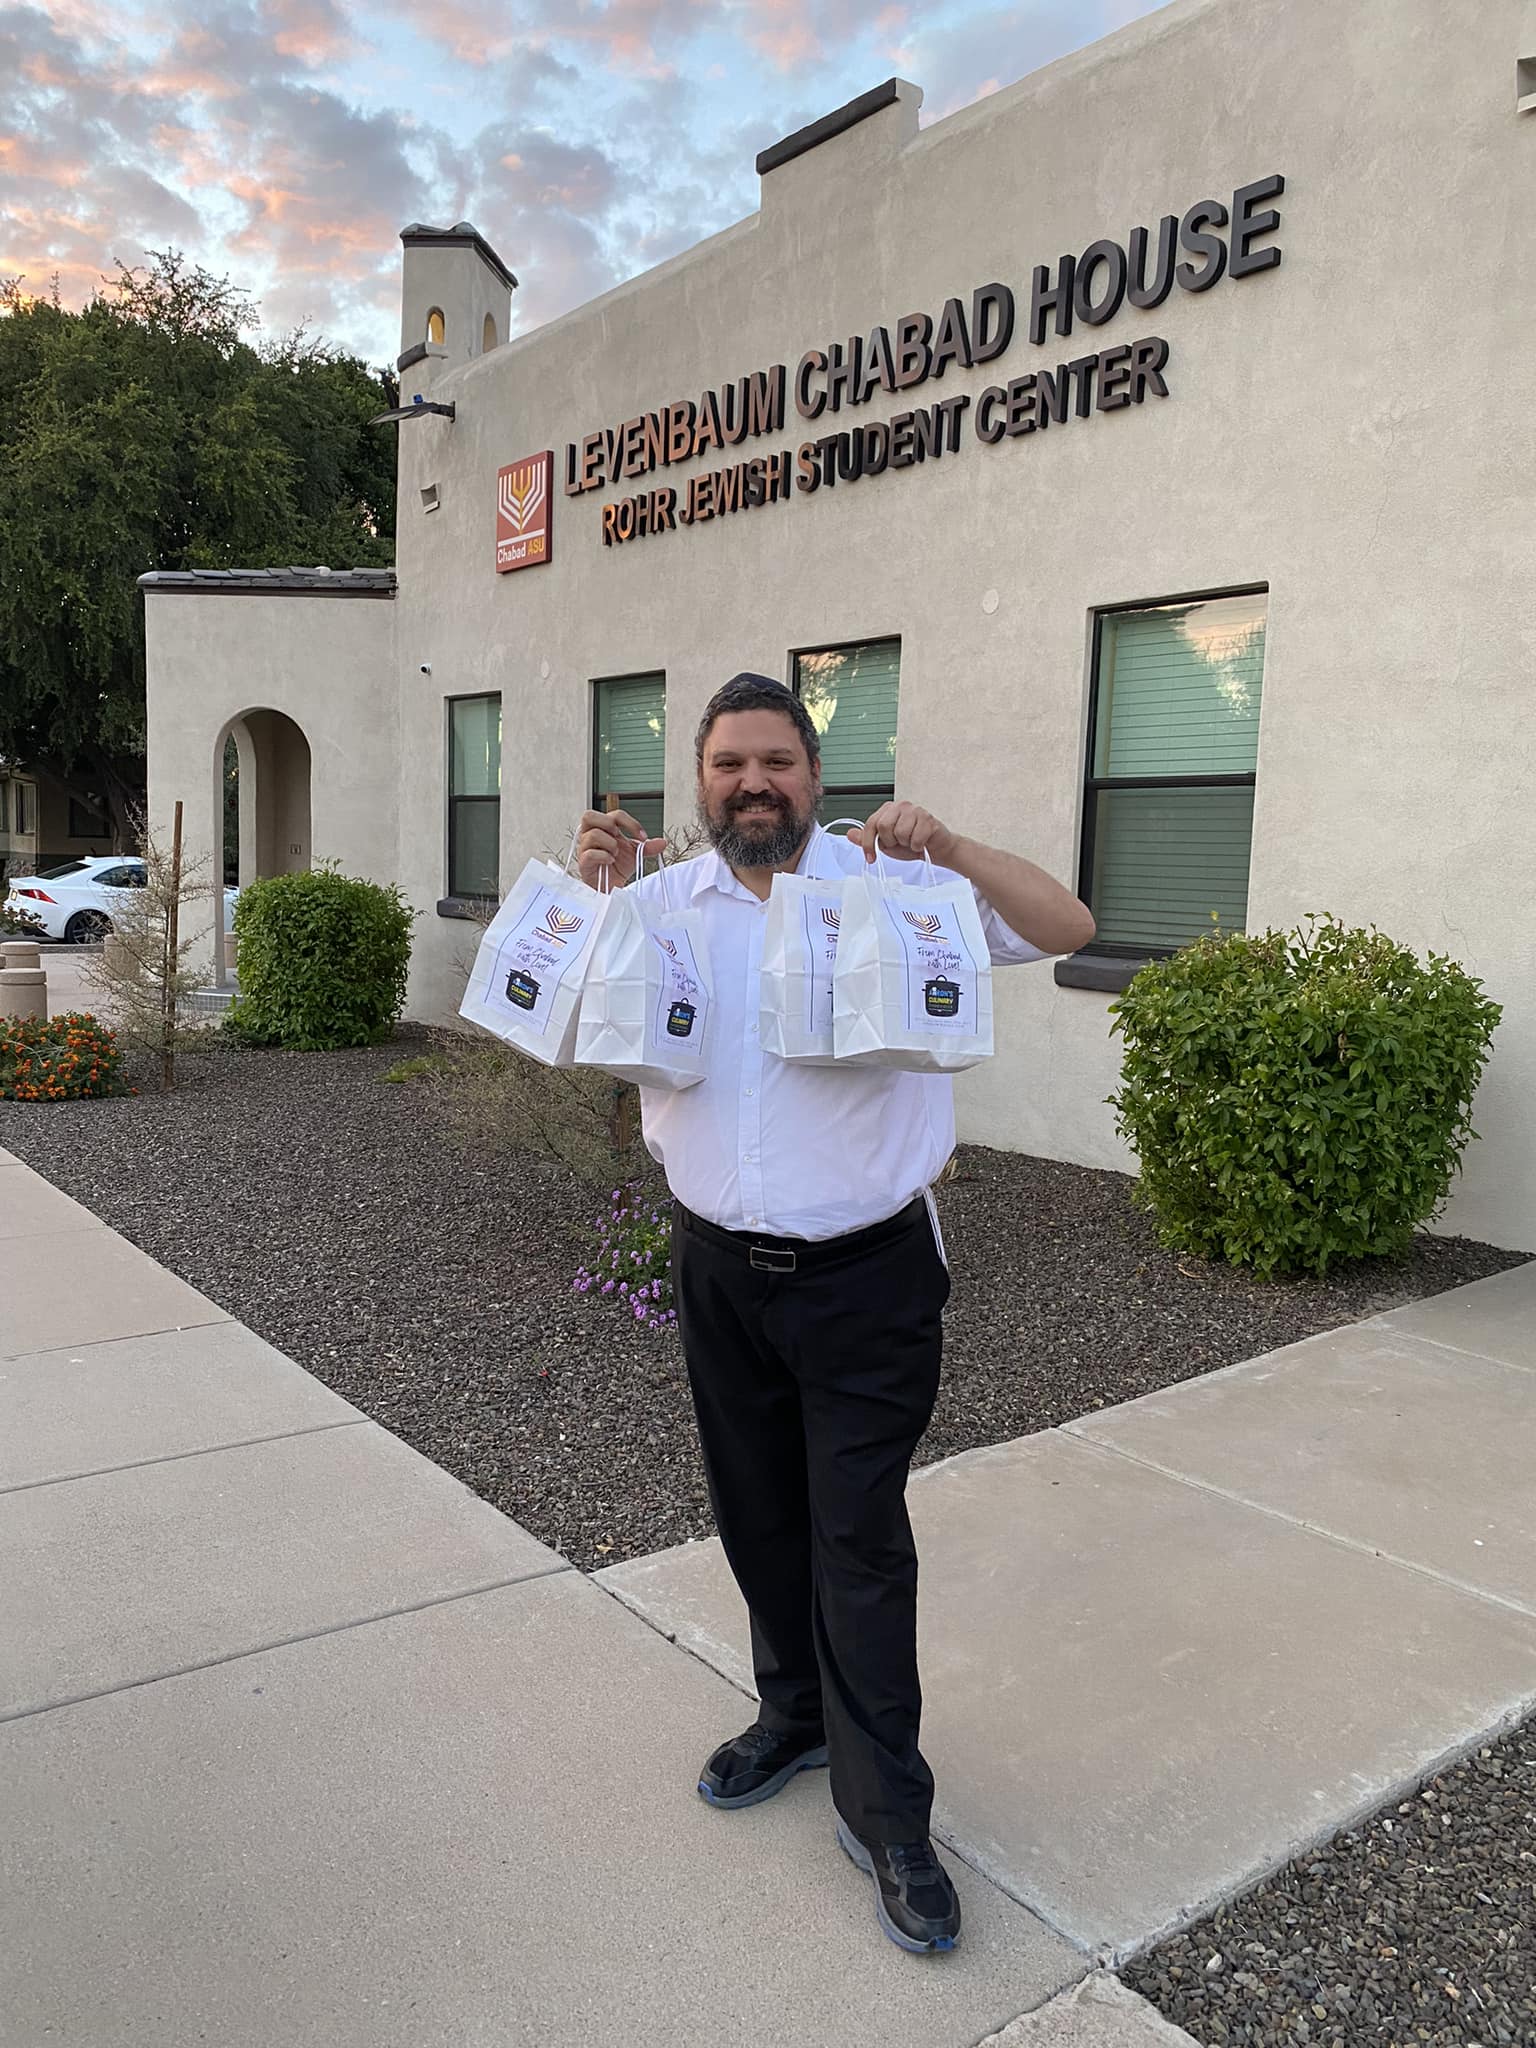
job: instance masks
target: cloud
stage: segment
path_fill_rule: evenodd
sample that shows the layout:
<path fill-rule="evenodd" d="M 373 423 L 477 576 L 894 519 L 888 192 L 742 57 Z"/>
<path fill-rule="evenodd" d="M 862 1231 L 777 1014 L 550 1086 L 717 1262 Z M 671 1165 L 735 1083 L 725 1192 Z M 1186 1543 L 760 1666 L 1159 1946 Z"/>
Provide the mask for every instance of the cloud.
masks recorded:
<path fill-rule="evenodd" d="M 519 330 L 552 318 L 738 219 L 757 206 L 756 151 L 898 70 L 926 87 L 925 117 L 941 116 L 1143 10 L 1151 0 L 1022 0 L 1010 7 L 858 0 L 432 0 L 256 0 L 50 1 L 48 8 L 0 3 L 0 69 L 11 87 L 0 113 L 0 273 L 25 272 L 36 290 L 56 273 L 66 301 L 80 304 L 115 265 L 170 243 L 254 293 L 270 328 L 308 319 L 328 335 L 381 360 L 395 354 L 401 224 L 472 218 L 524 281 L 513 305 Z"/>

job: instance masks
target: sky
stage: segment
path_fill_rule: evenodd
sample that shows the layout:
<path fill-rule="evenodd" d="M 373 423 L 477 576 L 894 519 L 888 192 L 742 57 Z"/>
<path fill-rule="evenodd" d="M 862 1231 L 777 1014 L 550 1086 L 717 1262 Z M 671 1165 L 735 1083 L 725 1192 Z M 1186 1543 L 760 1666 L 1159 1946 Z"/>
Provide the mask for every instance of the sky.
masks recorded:
<path fill-rule="evenodd" d="M 48 8 L 0 3 L 0 275 L 80 306 L 115 268 L 169 245 L 247 289 L 260 304 L 262 332 L 279 335 L 300 324 L 376 363 L 398 352 L 399 228 L 471 219 L 519 278 L 513 332 L 537 326 L 756 210 L 758 150 L 894 74 L 923 87 L 925 125 L 1150 11 L 1161 0 L 1024 0 L 1005 6 L 930 0 L 392 0 L 364 7 L 333 0 L 54 1 Z"/>

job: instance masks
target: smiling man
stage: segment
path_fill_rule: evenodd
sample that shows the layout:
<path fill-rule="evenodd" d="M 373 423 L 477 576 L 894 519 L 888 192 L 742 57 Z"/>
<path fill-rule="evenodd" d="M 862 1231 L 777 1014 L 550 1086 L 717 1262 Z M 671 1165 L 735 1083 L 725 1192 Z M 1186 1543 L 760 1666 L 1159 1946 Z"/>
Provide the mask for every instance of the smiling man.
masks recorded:
<path fill-rule="evenodd" d="M 928 1838 L 934 1781 L 919 1748 L 920 1691 L 916 1655 L 917 1560 L 904 1499 L 910 1460 L 936 1400 L 948 1278 L 929 1189 L 955 1144 L 949 1076 L 783 1062 L 760 1049 L 759 982 L 765 911 L 775 872 L 854 873 L 881 852 L 908 863 L 922 856 L 972 884 L 992 960 L 1006 966 L 1078 949 L 1093 933 L 1083 904 L 1032 862 L 960 835 L 910 801 L 886 803 L 844 841 L 818 827 L 819 738 L 801 702 L 769 677 L 738 674 L 710 700 L 696 738 L 699 812 L 714 851 L 669 876 L 669 899 L 702 911 L 713 980 L 713 1055 L 706 1080 L 682 1092 L 641 1090 L 644 1134 L 675 1195 L 674 1291 L 716 1523 L 750 1616 L 759 1719 L 709 1756 L 697 1789 L 713 1806 L 738 1810 L 772 1797 L 800 1770 L 829 1762 L 839 1841 L 873 1881 L 880 1925 L 908 1951 L 952 1949 L 960 1928 L 960 1904 Z M 662 847 L 623 811 L 582 818 L 580 873 L 631 880 L 638 846 Z"/>

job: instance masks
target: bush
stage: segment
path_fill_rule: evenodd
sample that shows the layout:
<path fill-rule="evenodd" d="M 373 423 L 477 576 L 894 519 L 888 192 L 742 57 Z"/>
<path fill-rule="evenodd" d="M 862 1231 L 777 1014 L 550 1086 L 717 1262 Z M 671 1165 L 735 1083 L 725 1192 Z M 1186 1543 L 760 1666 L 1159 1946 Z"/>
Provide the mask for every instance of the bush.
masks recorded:
<path fill-rule="evenodd" d="M 123 1076 L 121 1054 L 114 1033 L 87 1013 L 69 1013 L 44 1020 L 0 1016 L 0 1099 L 36 1102 L 121 1096 L 131 1092 Z"/>
<path fill-rule="evenodd" d="M 641 1184 L 634 1183 L 610 1193 L 610 1209 L 595 1221 L 596 1247 L 592 1270 L 582 1266 L 573 1281 L 573 1291 L 609 1297 L 637 1322 L 654 1331 L 670 1327 L 678 1320 L 672 1302 L 670 1263 L 672 1220 L 670 1200 L 649 1195 Z"/>
<path fill-rule="evenodd" d="M 45 927 L 40 917 L 17 904 L 11 903 L 6 896 L 4 878 L 0 875 L 0 938 L 24 938 L 41 937 L 45 935 Z"/>
<path fill-rule="evenodd" d="M 253 881 L 239 896 L 234 916 L 240 993 L 228 1012 L 229 1027 L 247 1043 L 305 1050 L 321 1050 L 374 1043 L 389 1037 L 404 1004 L 413 915 L 397 889 L 347 877 L 325 865 L 310 871 Z"/>
<path fill-rule="evenodd" d="M 524 1150 L 556 1160 L 595 1187 L 656 1173 L 641 1137 L 638 1090 L 594 1068 L 550 1069 L 499 1040 L 444 1030 L 432 1033 L 433 1051 L 419 1060 L 406 1060 L 384 1079 L 422 1080 L 433 1089 L 450 1130 L 470 1151 L 485 1157 Z"/>
<path fill-rule="evenodd" d="M 1305 932 L 1212 936 L 1141 970 L 1111 1010 L 1126 1046 L 1121 1087 L 1109 1100 L 1141 1166 L 1134 1198 L 1153 1213 L 1163 1245 L 1250 1265 L 1260 1274 L 1325 1271 L 1342 1260 L 1404 1253 L 1417 1226 L 1432 1218 L 1443 1203 L 1471 1130 L 1470 1107 L 1502 1011 L 1457 964 L 1431 954 L 1426 964 L 1382 934 L 1313 918 Z"/>

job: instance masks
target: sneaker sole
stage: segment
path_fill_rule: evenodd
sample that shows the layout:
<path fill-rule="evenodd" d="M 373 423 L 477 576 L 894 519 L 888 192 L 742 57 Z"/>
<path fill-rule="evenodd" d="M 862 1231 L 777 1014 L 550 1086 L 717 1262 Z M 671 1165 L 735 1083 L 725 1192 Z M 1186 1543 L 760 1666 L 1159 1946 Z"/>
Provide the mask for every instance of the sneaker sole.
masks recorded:
<path fill-rule="evenodd" d="M 865 1847 L 839 1817 L 836 1824 L 837 1839 L 847 1855 L 871 1879 L 875 1894 L 877 1920 L 888 1938 L 908 1953 L 921 1954 L 954 1951 L 958 1937 L 945 1936 L 926 1941 L 915 1940 L 900 1930 L 890 1917 L 874 1871 L 872 1858 Z"/>
<path fill-rule="evenodd" d="M 828 1763 L 828 1751 L 824 1743 L 806 1752 L 776 1773 L 760 1787 L 749 1793 L 730 1797 L 717 1793 L 702 1778 L 697 1785 L 699 1796 L 707 1803 L 721 1810 L 737 1810 L 761 1803 L 774 1796 L 799 1772 L 806 1769 L 825 1767 Z"/>

